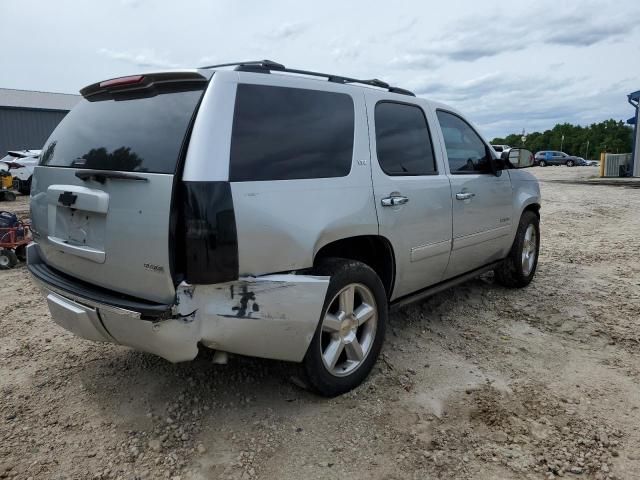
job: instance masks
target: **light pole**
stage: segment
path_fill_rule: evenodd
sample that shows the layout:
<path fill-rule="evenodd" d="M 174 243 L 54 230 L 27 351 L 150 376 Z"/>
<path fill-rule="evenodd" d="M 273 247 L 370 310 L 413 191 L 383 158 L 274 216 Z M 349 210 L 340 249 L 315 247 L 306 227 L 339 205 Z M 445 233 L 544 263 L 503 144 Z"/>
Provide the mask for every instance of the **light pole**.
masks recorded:
<path fill-rule="evenodd" d="M 585 159 L 588 159 L 589 144 L 589 140 L 587 140 L 586 148 L 585 153 Z"/>
<path fill-rule="evenodd" d="M 563 147 L 564 137 L 565 139 L 564 133 L 561 138 L 561 146 L 560 151 L 563 151 Z"/>

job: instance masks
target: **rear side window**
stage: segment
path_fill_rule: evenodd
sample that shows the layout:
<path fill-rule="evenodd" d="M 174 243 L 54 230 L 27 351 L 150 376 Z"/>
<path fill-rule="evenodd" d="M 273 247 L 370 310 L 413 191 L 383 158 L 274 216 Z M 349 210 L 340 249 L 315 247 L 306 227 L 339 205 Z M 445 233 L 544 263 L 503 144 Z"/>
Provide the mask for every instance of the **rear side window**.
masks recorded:
<path fill-rule="evenodd" d="M 426 175 L 436 173 L 436 169 L 431 139 L 425 116 L 421 108 L 411 105 L 389 102 L 379 102 L 375 108 L 375 123 L 377 155 L 380 166 L 385 173 L 392 176 L 413 175 Z"/>
<path fill-rule="evenodd" d="M 86 169 L 132 171 L 169 174 L 175 172 L 180 151 L 192 116 L 202 94 L 202 88 L 177 91 L 172 91 L 150 96 L 143 96 L 93 101 L 83 99 L 62 121 L 51 135 L 42 152 L 41 165 Z"/>
<path fill-rule="evenodd" d="M 354 133 L 354 104 L 349 94 L 283 87 L 243 84 L 238 84 L 231 144 L 230 181 L 253 181 L 340 177 L 348 175 L 352 164 Z"/>

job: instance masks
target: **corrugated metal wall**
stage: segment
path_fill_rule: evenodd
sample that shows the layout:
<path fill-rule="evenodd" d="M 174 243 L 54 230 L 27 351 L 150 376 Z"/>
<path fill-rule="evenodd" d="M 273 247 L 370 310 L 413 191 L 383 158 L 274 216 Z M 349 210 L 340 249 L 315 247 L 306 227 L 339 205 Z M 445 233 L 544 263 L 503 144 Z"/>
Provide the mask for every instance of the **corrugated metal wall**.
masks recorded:
<path fill-rule="evenodd" d="M 0 107 L 0 157 L 3 157 L 7 150 L 37 149 L 41 149 L 46 140 L 67 112 L 61 111 L 29 110 L 30 109 L 7 108 Z"/>

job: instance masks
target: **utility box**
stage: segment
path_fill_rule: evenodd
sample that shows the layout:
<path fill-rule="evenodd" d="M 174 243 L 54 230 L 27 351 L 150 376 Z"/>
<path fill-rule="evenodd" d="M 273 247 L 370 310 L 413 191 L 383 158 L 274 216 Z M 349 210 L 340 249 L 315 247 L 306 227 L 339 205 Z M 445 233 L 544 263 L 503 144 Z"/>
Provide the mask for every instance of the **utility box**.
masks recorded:
<path fill-rule="evenodd" d="M 633 154 L 627 153 L 625 154 L 604 154 L 604 162 L 601 162 L 601 176 L 608 177 L 621 177 L 627 175 L 628 166 Z"/>

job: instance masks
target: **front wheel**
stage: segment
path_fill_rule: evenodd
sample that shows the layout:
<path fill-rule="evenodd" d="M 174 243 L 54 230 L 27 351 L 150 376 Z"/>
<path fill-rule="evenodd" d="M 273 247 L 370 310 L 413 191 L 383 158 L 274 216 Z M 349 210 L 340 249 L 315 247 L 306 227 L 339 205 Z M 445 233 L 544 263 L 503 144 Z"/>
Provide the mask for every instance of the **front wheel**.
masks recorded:
<path fill-rule="evenodd" d="M 317 328 L 304 360 L 304 368 L 310 384 L 316 392 L 324 396 L 332 397 L 349 391 L 357 386 L 367 377 L 374 365 L 381 349 L 385 333 L 387 317 L 387 299 L 385 290 L 379 277 L 368 265 L 357 261 L 342 259 L 327 259 L 313 271 L 318 275 L 327 275 L 331 277 L 321 317 Z"/>
<path fill-rule="evenodd" d="M 575 164 L 573 160 L 569 160 L 566 162 L 566 166 L 569 167 L 573 167 Z"/>
<path fill-rule="evenodd" d="M 495 277 L 497 282 L 502 285 L 511 288 L 519 288 L 527 286 L 532 280 L 536 272 L 540 243 L 539 218 L 533 211 L 525 211 L 521 217 L 515 239 L 509 254 L 499 267 L 495 269 Z"/>
<path fill-rule="evenodd" d="M 542 159 L 539 163 L 540 168 L 541 167 L 544 167 L 548 164 L 543 160 Z"/>

